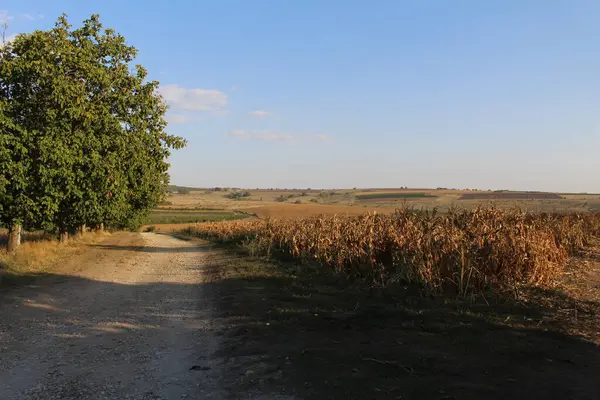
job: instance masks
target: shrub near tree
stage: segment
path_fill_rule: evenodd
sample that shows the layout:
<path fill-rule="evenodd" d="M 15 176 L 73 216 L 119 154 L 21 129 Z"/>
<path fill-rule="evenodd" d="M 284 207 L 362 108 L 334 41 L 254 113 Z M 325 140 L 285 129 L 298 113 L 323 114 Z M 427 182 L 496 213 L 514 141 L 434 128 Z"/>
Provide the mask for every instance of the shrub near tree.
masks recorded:
<path fill-rule="evenodd" d="M 147 73 L 143 66 L 130 67 L 136 55 L 136 48 L 127 45 L 122 36 L 109 29 L 103 29 L 98 16 L 93 15 L 78 29 L 72 29 L 65 16 L 59 18 L 54 29 L 19 36 L 10 44 L 3 46 L 0 51 L 0 223 L 9 227 L 9 251 L 17 247 L 21 228 L 55 230 L 63 240 L 82 226 L 106 224 L 118 228 L 133 228 L 139 225 L 152 208 L 162 201 L 169 178 L 167 172 L 169 165 L 166 160 L 172 150 L 185 146 L 185 139 L 167 134 L 164 117 L 167 107 L 162 98 L 157 95 L 158 82 L 146 81 Z"/>

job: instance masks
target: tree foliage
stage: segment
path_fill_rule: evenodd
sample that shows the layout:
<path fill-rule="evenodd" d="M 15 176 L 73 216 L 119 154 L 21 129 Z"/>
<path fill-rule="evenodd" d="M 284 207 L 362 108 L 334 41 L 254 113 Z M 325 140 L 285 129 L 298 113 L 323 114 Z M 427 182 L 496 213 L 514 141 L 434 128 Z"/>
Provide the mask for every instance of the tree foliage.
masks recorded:
<path fill-rule="evenodd" d="M 167 134 L 165 121 L 166 103 L 157 94 L 158 82 L 147 80 L 147 71 L 140 65 L 132 66 L 137 50 L 126 43 L 125 38 L 110 29 L 103 29 L 98 16 L 93 14 L 79 29 L 73 29 L 63 14 L 53 29 L 20 36 L 0 50 L 0 223 L 9 226 L 23 225 L 28 228 L 73 232 L 78 226 L 104 223 L 120 228 L 134 228 L 161 199 L 168 181 L 168 157 L 171 150 L 184 147 L 184 139 Z"/>

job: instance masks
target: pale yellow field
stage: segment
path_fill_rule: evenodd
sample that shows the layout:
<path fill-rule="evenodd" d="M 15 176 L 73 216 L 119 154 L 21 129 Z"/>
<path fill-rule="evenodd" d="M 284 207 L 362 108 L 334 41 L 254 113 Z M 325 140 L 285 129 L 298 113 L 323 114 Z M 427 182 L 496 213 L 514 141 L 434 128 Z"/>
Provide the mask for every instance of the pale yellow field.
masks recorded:
<path fill-rule="evenodd" d="M 273 204 L 263 206 L 241 209 L 241 211 L 252 213 L 261 218 L 269 217 L 274 218 L 291 218 L 315 215 L 332 215 L 336 214 L 345 215 L 360 215 L 366 212 L 371 211 L 388 214 L 393 212 L 394 208 L 372 208 L 355 206 L 335 205 L 309 204 Z"/>
<path fill-rule="evenodd" d="M 171 194 L 167 200 L 171 204 L 160 206 L 164 208 L 239 210 L 262 217 L 288 217 L 322 214 L 359 214 L 369 211 L 388 213 L 405 206 L 430 209 L 436 208 L 442 213 L 453 207 L 466 208 L 473 208 L 481 205 L 505 208 L 519 207 L 531 211 L 558 212 L 573 211 L 581 212 L 590 211 L 600 211 L 600 195 L 574 194 L 562 195 L 563 199 L 505 200 L 459 200 L 460 196 L 471 191 L 443 189 L 439 190 L 431 189 L 343 189 L 318 191 L 286 190 L 249 190 L 250 196 L 237 201 L 224 197 L 229 192 L 193 191 L 187 194 Z M 355 196 L 392 193 L 423 193 L 437 197 L 359 199 Z M 285 201 L 276 201 L 283 196 Z"/>

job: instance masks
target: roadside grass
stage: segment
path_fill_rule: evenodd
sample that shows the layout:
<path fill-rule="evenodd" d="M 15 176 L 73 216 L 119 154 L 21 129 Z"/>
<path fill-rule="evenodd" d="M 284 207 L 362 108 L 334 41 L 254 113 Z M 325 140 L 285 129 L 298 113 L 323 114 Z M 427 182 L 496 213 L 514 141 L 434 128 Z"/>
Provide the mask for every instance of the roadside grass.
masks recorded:
<path fill-rule="evenodd" d="M 310 264 L 278 261 L 253 256 L 242 246 L 206 244 L 208 261 L 203 268 L 206 279 L 206 289 L 215 301 L 214 319 L 221 330 L 221 344 L 217 355 L 225 359 L 224 385 L 241 397 L 253 392 L 285 394 L 301 398 L 363 399 L 432 398 L 553 398 L 593 398 L 600 394 L 595 378 L 595 368 L 600 367 L 600 352 L 597 345 L 569 334 L 574 323 L 593 334 L 600 303 L 571 297 L 568 292 L 534 287 L 523 288 L 518 300 L 503 297 L 463 299 L 426 294 L 418 286 L 398 285 L 374 290 L 361 283 Z"/>
<path fill-rule="evenodd" d="M 4 249 L 8 237 L 5 232 L 0 232 L 0 275 L 0 287 L 8 285 L 25 284 L 34 280 L 36 275 L 50 271 L 55 271 L 60 268 L 62 261 L 84 250 L 88 244 L 94 243 L 105 238 L 109 233 L 91 232 L 73 237 L 66 243 L 59 243 L 52 235 L 36 232 L 31 233 L 25 232 L 22 237 L 22 244 L 14 253 L 10 254 Z"/>

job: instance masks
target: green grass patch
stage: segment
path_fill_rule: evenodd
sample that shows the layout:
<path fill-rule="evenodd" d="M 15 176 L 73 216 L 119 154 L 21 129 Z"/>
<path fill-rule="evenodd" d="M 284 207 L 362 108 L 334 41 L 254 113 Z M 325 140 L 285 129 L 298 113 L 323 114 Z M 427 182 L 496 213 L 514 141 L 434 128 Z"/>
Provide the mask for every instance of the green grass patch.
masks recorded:
<path fill-rule="evenodd" d="M 400 192 L 401 193 L 373 193 L 357 195 L 356 198 L 358 200 L 363 200 L 386 199 L 403 199 L 426 198 L 437 198 L 438 196 L 423 192 L 408 192 L 404 193 Z"/>
<path fill-rule="evenodd" d="M 219 211 L 213 210 L 191 210 L 187 211 L 179 210 L 154 210 L 146 222 L 148 224 L 169 224 L 190 223 L 234 220 L 247 218 L 248 214 L 232 211 L 223 210 Z"/>

